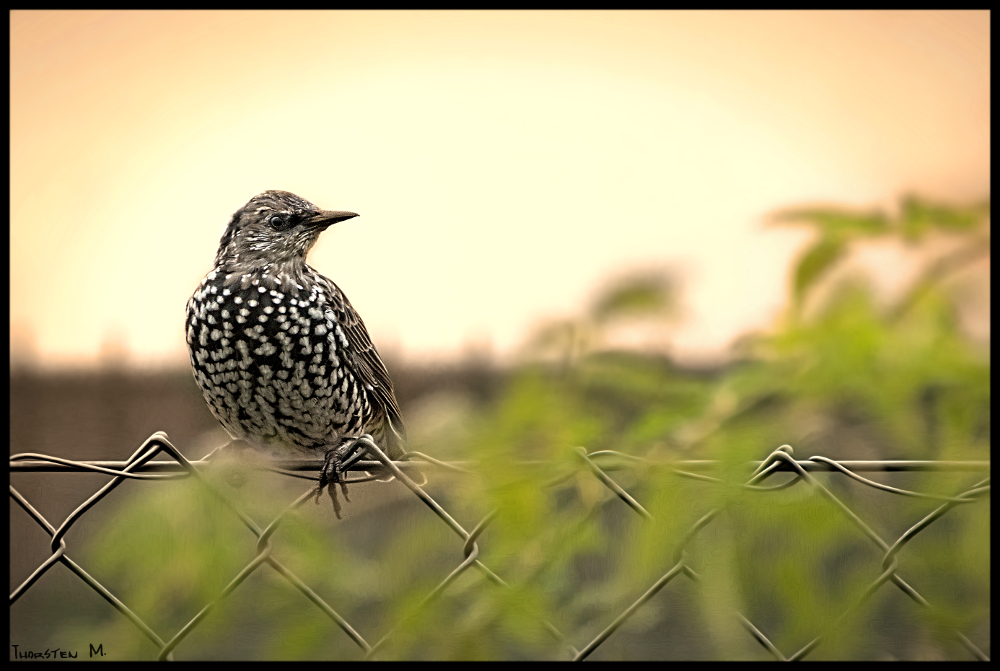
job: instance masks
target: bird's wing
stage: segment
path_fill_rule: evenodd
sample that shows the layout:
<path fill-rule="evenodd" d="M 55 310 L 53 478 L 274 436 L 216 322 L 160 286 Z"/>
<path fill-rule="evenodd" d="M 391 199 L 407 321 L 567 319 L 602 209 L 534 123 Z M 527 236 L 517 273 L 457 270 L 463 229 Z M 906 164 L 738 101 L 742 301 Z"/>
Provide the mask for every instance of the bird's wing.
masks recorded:
<path fill-rule="evenodd" d="M 347 342 L 346 348 L 335 332 L 329 336 L 337 339 L 336 344 L 338 351 L 345 353 L 349 365 L 360 383 L 370 386 L 376 402 L 384 409 L 391 430 L 385 433 L 388 442 L 387 451 L 394 459 L 404 453 L 403 443 L 407 437 L 389 374 L 370 338 L 364 323 L 343 292 L 331 281 L 324 277 L 327 284 L 327 293 L 333 299 L 330 304 L 335 314 L 334 323 L 339 325 Z"/>

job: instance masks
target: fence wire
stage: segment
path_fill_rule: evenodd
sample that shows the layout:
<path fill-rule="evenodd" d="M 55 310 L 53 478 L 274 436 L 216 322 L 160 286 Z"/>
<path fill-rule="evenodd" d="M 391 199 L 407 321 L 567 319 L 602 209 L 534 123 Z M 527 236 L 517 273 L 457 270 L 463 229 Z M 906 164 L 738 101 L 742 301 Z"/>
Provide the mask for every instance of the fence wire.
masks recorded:
<path fill-rule="evenodd" d="M 235 506 L 203 477 L 198 469 L 210 465 L 215 453 L 198 461 L 190 461 L 160 432 L 156 432 L 127 461 L 76 461 L 42 454 L 24 453 L 10 457 L 10 472 L 58 472 L 103 473 L 114 477 L 55 527 L 11 484 L 10 497 L 51 536 L 50 555 L 10 594 L 11 606 L 54 565 L 63 564 L 125 617 L 159 650 L 159 660 L 173 660 L 173 651 L 224 600 L 265 563 L 298 590 L 341 630 L 371 659 L 394 634 L 391 630 L 373 644 L 273 554 L 272 538 L 285 521 L 285 515 L 315 497 L 315 487 L 311 487 L 263 528 Z M 69 556 L 65 536 L 74 523 L 127 479 L 156 480 L 193 478 L 216 493 L 257 539 L 255 555 L 232 579 L 217 598 L 204 606 L 187 624 L 166 641 L 124 603 Z M 783 445 L 758 464 L 743 488 L 764 493 L 804 483 L 828 501 L 882 553 L 882 573 L 870 583 L 859 600 L 835 619 L 839 623 L 863 606 L 882 587 L 891 584 L 923 608 L 934 608 L 900 573 L 898 554 L 920 532 L 961 504 L 975 503 L 990 493 L 989 476 L 951 497 L 898 489 L 861 476 L 858 472 L 989 471 L 989 461 L 838 461 L 819 456 L 797 462 L 790 446 Z M 473 568 L 502 590 L 510 586 L 481 561 L 477 540 L 499 511 L 490 512 L 469 531 L 457 521 L 408 474 L 432 467 L 464 472 L 471 462 L 444 462 L 411 451 L 403 461 L 391 461 L 366 434 L 357 440 L 371 459 L 354 462 L 350 471 L 388 470 L 462 540 L 463 560 L 420 602 L 422 607 L 440 596 L 462 574 Z M 940 501 L 940 505 L 892 542 L 885 540 L 811 474 L 822 471 L 840 473 L 868 487 L 898 495 Z M 566 657 L 578 661 L 586 659 L 665 586 L 681 576 L 697 583 L 703 579 L 687 561 L 687 546 L 723 509 L 715 508 L 703 515 L 681 538 L 670 567 L 587 644 L 576 648 L 570 638 L 549 622 L 540 623 L 566 651 Z M 609 450 L 591 453 L 581 447 L 576 450 L 582 466 L 635 513 L 648 521 L 652 515 L 608 474 L 644 459 Z M 801 660 L 823 643 L 822 632 L 798 650 L 783 653 L 744 613 L 735 612 L 733 617 L 777 661 Z M 267 470 L 312 480 L 322 465 L 322 460 L 276 460 L 268 462 Z M 668 466 L 679 476 L 720 484 L 722 480 L 706 473 L 717 467 L 717 461 L 672 461 Z M 987 655 L 959 630 L 951 633 L 977 660 L 988 661 Z M 796 477 L 777 486 L 760 484 L 777 472 L 792 472 Z M 167 455 L 169 460 L 153 461 L 158 455 Z"/>

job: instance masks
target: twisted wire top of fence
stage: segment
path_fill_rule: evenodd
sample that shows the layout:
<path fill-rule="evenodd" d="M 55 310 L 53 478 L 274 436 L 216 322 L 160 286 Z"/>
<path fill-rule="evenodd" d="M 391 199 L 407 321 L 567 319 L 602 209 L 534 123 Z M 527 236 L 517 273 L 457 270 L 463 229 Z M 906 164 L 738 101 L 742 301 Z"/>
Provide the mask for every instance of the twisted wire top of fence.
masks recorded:
<path fill-rule="evenodd" d="M 837 464 L 852 471 L 877 472 L 913 472 L 936 471 L 976 472 L 990 471 L 990 461 L 873 460 L 839 460 Z M 9 471 L 16 472 L 91 472 L 103 469 L 120 471 L 130 463 L 125 460 L 71 460 L 30 453 L 11 455 Z M 419 453 L 409 453 L 415 460 L 395 462 L 397 467 L 407 470 L 430 465 L 455 470 L 464 470 L 475 465 L 475 461 L 441 461 L 430 459 Z M 679 470 L 702 471 L 718 468 L 722 462 L 715 460 L 697 460 L 659 461 L 640 459 L 645 463 L 656 466 L 675 468 Z M 267 463 L 277 469 L 301 472 L 318 471 L 324 464 L 323 459 L 272 459 Z M 837 466 L 826 461 L 796 460 L 794 465 L 789 462 L 780 462 L 773 471 L 796 471 L 796 466 L 807 472 L 842 472 Z M 157 460 L 131 469 L 131 473 L 178 473 L 187 471 L 183 464 L 170 460 Z M 355 471 L 369 471 L 381 465 L 378 461 L 359 460 L 345 470 Z M 586 455 L 591 459 L 622 457 L 620 453 L 597 452 Z M 606 470 L 618 470 L 625 467 L 621 464 L 609 463 L 601 466 Z M 209 465 L 211 461 L 205 459 L 188 462 L 196 467 Z M 749 461 L 746 465 L 753 469 L 759 468 L 765 461 Z M 541 463 L 528 461 L 523 464 Z M 627 457 L 631 460 L 640 460 L 634 457 Z"/>

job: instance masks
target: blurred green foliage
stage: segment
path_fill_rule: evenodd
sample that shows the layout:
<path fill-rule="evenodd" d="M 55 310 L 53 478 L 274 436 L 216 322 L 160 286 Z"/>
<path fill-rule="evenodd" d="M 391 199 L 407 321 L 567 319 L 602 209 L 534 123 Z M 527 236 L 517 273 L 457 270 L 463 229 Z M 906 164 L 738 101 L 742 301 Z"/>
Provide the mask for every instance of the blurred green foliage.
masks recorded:
<path fill-rule="evenodd" d="M 465 405 L 429 430 L 414 430 L 411 448 L 440 458 L 469 461 L 463 474 L 429 469 L 426 489 L 467 531 L 496 510 L 479 542 L 480 560 L 507 583 L 498 587 L 473 566 L 430 602 L 425 597 L 463 560 L 462 541 L 411 494 L 380 503 L 390 485 L 355 486 L 344 522 L 336 523 L 327 505 L 290 512 L 273 540 L 275 554 L 374 644 L 388 634 L 376 656 L 386 659 L 565 659 L 588 643 L 682 558 L 701 578 L 676 577 L 591 655 L 590 659 L 769 659 L 768 653 L 737 623 L 736 611 L 748 618 L 787 656 L 823 634 L 810 659 L 962 659 L 970 655 L 953 637 L 956 628 L 989 652 L 989 502 L 959 505 L 901 551 L 899 573 L 934 606 L 922 609 L 889 582 L 857 610 L 850 610 L 882 571 L 882 552 L 838 509 L 803 482 L 766 493 L 743 488 L 751 473 L 745 462 L 764 459 L 778 445 L 793 444 L 798 458 L 987 460 L 990 442 L 989 351 L 962 329 L 963 276 L 989 253 L 989 206 L 949 207 L 910 197 L 893 214 L 833 208 L 795 209 L 776 215 L 775 222 L 808 226 L 816 237 L 792 268 L 789 307 L 770 332 L 745 337 L 736 362 L 710 370 L 688 370 L 653 352 L 609 350 L 607 332 L 623 320 L 649 320 L 665 329 L 678 318 L 678 285 L 674 277 L 644 274 L 610 287 L 582 314 L 546 326 L 528 340 L 529 361 L 510 374 L 498 402 L 481 407 Z M 255 540 L 219 500 L 183 483 L 143 489 L 92 542 L 88 565 L 155 628 L 172 634 L 217 594 L 254 555 Z M 175 653 L 180 658 L 344 659 L 363 656 L 356 645 L 285 580 L 265 566 L 216 608 Z M 890 544 L 940 503 L 874 491 L 836 474 L 816 477 Z M 904 292 L 886 303 L 863 275 L 836 276 L 837 266 L 877 239 L 927 252 Z M 271 493 L 273 476 L 261 475 L 235 492 L 238 506 L 266 524 L 302 491 L 301 484 Z M 983 477 L 965 472 L 872 475 L 878 481 L 921 492 L 955 496 Z M 96 640 L 118 640 L 117 655 L 151 657 L 153 648 L 122 618 L 112 614 L 85 629 Z M 620 452 L 592 458 L 652 516 L 639 516 L 595 477 L 576 449 Z M 718 459 L 713 481 L 679 476 L 669 465 L 677 459 Z M 719 514 L 688 538 L 697 521 L 714 509 Z"/>

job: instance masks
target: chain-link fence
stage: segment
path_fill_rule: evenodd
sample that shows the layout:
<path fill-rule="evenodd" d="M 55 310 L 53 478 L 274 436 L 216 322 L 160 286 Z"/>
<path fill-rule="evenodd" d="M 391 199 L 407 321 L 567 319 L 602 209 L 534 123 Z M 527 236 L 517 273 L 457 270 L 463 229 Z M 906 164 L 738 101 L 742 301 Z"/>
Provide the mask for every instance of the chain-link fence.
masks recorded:
<path fill-rule="evenodd" d="M 76 461 L 38 454 L 19 454 L 11 457 L 11 472 L 69 472 L 106 474 L 113 478 L 57 525 L 49 521 L 11 484 L 11 498 L 51 536 L 50 555 L 11 594 L 12 605 L 55 565 L 61 563 L 109 603 L 156 647 L 160 659 L 173 659 L 173 653 L 209 614 L 265 564 L 286 580 L 351 639 L 365 658 L 374 658 L 396 632 L 391 628 L 380 636 L 361 631 L 277 557 L 275 535 L 286 521 L 286 513 L 297 509 L 317 494 L 313 485 L 266 525 L 258 524 L 203 475 L 216 453 L 193 463 L 169 442 L 165 433 L 155 433 L 126 461 Z M 192 479 L 212 491 L 257 539 L 255 555 L 234 575 L 224 589 L 173 635 L 163 636 L 127 606 L 128 595 L 117 596 L 71 558 L 65 536 L 72 526 L 126 480 Z M 952 495 L 928 494 L 889 486 L 858 475 L 862 472 L 985 472 L 988 477 L 989 462 L 909 461 L 838 461 L 818 456 L 797 462 L 789 446 L 781 446 L 754 466 L 742 489 L 762 495 L 795 487 L 806 487 L 847 521 L 881 555 L 881 571 L 845 611 L 833 614 L 831 629 L 864 606 L 876 592 L 896 589 L 924 609 L 936 608 L 902 573 L 899 558 L 904 549 L 921 532 L 962 504 L 983 505 L 989 490 L 989 478 L 971 482 Z M 461 473 L 471 464 L 439 461 L 420 453 L 409 453 L 404 461 L 393 462 L 365 435 L 358 442 L 368 450 L 368 460 L 355 462 L 350 470 L 382 473 L 349 481 L 360 482 L 391 473 L 396 481 L 381 486 L 405 486 L 451 530 L 461 543 L 463 560 L 449 571 L 442 569 L 438 585 L 424 596 L 419 608 L 427 608 L 469 570 L 477 572 L 501 591 L 511 586 L 482 561 L 478 539 L 502 510 L 494 510 L 474 524 L 463 526 L 416 481 L 440 468 Z M 592 655 L 669 583 L 679 579 L 703 583 L 691 545 L 723 510 L 724 506 L 711 507 L 676 540 L 672 560 L 646 590 L 630 599 L 632 604 L 608 618 L 602 631 L 586 641 L 544 619 L 536 625 L 547 632 L 563 658 L 582 660 Z M 860 485 L 899 496 L 929 500 L 940 504 L 897 537 L 884 537 L 815 476 L 819 471 L 841 475 Z M 654 516 L 610 475 L 617 470 L 646 465 L 646 460 L 611 451 L 591 452 L 577 447 L 578 464 L 634 514 L 649 522 Z M 773 643 L 765 627 L 739 611 L 731 613 L 731 623 L 740 625 L 776 660 L 799 660 L 824 644 L 828 632 L 820 631 L 798 650 L 783 650 Z M 709 461 L 678 461 L 660 465 L 676 476 L 711 483 L 721 483 L 719 464 Z M 265 469 L 296 477 L 314 479 L 322 461 L 274 460 Z M 975 659 L 986 660 L 988 655 L 962 631 L 952 629 L 951 634 Z M 27 645 L 12 653 L 15 658 L 46 656 Z M 780 471 L 791 475 L 781 484 L 764 484 Z M 12 547 L 23 540 L 12 538 Z M 164 455 L 170 460 L 153 460 Z"/>

